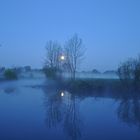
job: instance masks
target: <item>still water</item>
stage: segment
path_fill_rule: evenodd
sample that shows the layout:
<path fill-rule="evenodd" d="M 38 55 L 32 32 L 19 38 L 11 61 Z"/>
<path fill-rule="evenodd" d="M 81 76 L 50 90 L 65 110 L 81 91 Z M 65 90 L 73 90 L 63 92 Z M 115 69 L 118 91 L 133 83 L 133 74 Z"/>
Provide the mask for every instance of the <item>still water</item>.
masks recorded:
<path fill-rule="evenodd" d="M 117 99 L 107 96 L 100 95 L 96 94 L 96 96 L 85 93 L 81 95 L 74 95 L 65 90 L 61 89 L 53 88 L 46 88 L 47 81 L 41 79 L 36 80 L 23 80 L 7 82 L 0 83 L 0 140 L 65 140 L 125 140 L 140 140 L 140 101 L 137 99 Z"/>

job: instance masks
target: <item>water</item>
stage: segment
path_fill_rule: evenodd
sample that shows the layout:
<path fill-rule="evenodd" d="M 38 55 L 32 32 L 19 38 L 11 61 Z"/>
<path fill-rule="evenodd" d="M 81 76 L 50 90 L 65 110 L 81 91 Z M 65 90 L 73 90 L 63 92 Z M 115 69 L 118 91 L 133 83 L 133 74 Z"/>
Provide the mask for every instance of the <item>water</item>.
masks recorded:
<path fill-rule="evenodd" d="M 0 84 L 0 140 L 59 140 L 93 140 L 91 139 L 100 140 L 140 140 L 140 101 L 137 99 L 118 99 L 108 96 L 89 94 L 84 93 L 84 94 L 76 95 L 65 90 L 59 90 L 55 88 L 46 88 L 44 85 L 48 83 L 48 82 L 42 79 L 30 80 L 24 80 L 14 81 L 8 82 L 4 82 Z"/>

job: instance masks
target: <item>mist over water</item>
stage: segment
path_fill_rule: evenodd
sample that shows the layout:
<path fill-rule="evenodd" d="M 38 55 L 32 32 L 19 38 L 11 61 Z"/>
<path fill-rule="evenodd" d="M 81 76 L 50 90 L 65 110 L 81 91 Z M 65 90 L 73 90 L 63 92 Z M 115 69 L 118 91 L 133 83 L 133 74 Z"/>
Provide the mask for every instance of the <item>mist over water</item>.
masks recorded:
<path fill-rule="evenodd" d="M 140 101 L 140 97 L 135 98 L 135 95 L 129 98 L 117 97 L 117 94 L 122 95 L 116 91 L 114 94 L 113 91 L 107 94 L 107 91 L 85 92 L 77 94 L 69 92 L 65 89 L 61 89 L 56 87 L 50 88 L 46 85 L 49 85 L 49 81 L 44 79 L 40 79 L 36 80 L 32 79 L 23 79 L 18 81 L 13 81 L 2 83 L 0 86 L 0 110 L 1 114 L 0 119 L 0 139 L 6 139 L 4 140 L 12 139 L 16 140 L 23 139 L 32 139 L 36 140 L 41 139 L 41 140 L 50 139 L 54 140 L 59 139 L 77 140 L 104 139 L 134 140 L 139 140 L 140 136 L 139 127 L 140 122 L 139 117 Z"/>

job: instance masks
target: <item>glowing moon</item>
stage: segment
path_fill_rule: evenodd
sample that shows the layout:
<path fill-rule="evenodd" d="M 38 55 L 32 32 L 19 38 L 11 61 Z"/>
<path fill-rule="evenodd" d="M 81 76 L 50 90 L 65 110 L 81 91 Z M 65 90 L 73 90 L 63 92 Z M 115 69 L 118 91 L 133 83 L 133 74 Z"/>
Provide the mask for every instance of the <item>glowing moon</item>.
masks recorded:
<path fill-rule="evenodd" d="M 63 55 L 61 56 L 60 57 L 61 60 L 65 60 L 65 56 Z"/>
<path fill-rule="evenodd" d="M 64 95 L 64 93 L 62 91 L 61 94 L 62 98 Z"/>

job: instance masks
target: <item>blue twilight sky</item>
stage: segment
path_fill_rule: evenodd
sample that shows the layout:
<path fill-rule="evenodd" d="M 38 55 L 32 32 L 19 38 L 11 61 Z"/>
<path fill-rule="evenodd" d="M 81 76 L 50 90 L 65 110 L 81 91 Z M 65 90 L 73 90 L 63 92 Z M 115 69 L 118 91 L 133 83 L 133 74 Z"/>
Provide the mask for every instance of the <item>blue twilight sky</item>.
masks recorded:
<path fill-rule="evenodd" d="M 2 44 L 2 47 L 0 47 L 0 65 L 8 67 L 12 66 L 29 65 L 36 67 L 42 67 L 44 61 L 45 51 L 45 45 L 47 40 L 57 40 L 63 45 L 67 39 L 69 39 L 76 32 L 83 40 L 86 47 L 86 55 L 84 60 L 84 64 L 81 65 L 81 69 L 89 70 L 96 68 L 102 71 L 108 69 L 115 69 L 121 61 L 125 60 L 129 57 L 135 57 L 140 51 L 140 0 L 0 0 L 0 44 Z"/>

